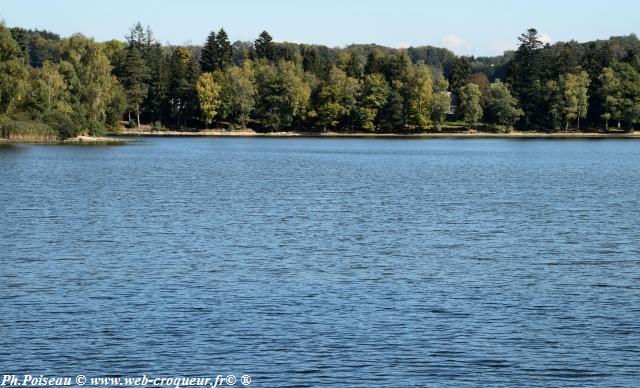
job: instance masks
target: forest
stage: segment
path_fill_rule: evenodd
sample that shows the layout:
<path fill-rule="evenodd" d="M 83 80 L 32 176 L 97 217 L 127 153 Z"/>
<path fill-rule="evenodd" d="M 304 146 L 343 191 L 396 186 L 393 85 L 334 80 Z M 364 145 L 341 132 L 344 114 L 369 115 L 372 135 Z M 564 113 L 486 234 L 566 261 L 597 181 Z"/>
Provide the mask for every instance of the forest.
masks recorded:
<path fill-rule="evenodd" d="M 259 131 L 411 133 L 473 129 L 492 132 L 525 131 L 633 131 L 640 120 L 640 42 L 635 34 L 583 43 L 573 41 L 543 44 L 537 31 L 531 28 L 518 37 L 520 47 L 496 57 L 473 57 L 457 56 L 447 49 L 428 46 L 395 49 L 371 44 L 332 48 L 326 46 L 277 42 L 265 30 L 252 42 L 231 42 L 225 30 L 212 31 L 202 46 L 187 45 L 179 46 L 163 45 L 156 40 L 151 29 L 138 23 L 129 30 L 125 39 L 100 42 L 79 34 L 64 39 L 52 32 L 0 26 L 0 133 L 4 138 L 38 137 L 66 139 L 82 133 L 95 134 L 116 131 L 124 125 L 131 127 L 146 125 L 158 130 L 169 128 L 190 131 L 212 128 L 231 130 L 250 128 Z"/>

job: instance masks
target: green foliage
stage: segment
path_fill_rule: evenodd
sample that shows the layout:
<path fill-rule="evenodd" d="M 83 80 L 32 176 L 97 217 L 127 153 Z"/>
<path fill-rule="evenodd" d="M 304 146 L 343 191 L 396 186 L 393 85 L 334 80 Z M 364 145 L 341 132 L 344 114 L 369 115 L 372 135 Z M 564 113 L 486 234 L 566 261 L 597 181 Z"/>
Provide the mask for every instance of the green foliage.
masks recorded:
<path fill-rule="evenodd" d="M 0 136 L 13 141 L 41 141 L 50 142 L 58 139 L 58 132 L 46 124 L 34 121 L 5 121 L 0 127 Z"/>
<path fill-rule="evenodd" d="M 124 43 L 116 40 L 99 43 L 78 34 L 64 40 L 49 32 L 0 27 L 0 117 L 26 122 L 58 114 L 60 120 L 48 122 L 58 131 L 64 115 L 81 130 L 96 133 L 120 126 L 126 111 L 131 123 L 156 122 L 172 127 L 207 127 L 215 121 L 229 128 L 253 126 L 270 130 L 280 130 L 320 128 L 338 130 L 390 131 L 442 129 L 452 109 L 451 102 L 459 101 L 458 113 L 469 128 L 483 120 L 505 129 L 560 130 L 574 124 L 578 130 L 582 124 L 592 128 L 613 121 L 621 129 L 632 130 L 640 120 L 640 41 L 633 35 L 582 44 L 573 41 L 544 46 L 534 28 L 520 35 L 519 50 L 496 57 L 457 57 L 448 50 L 428 46 L 394 49 L 372 44 L 353 45 L 341 48 L 273 41 L 268 32 L 262 32 L 255 42 L 236 42 L 232 46 L 224 29 L 211 33 L 204 46 L 164 47 L 155 40 L 151 30 L 138 23 L 131 28 Z M 71 131 L 60 136 L 71 136 L 76 130 Z"/>
<path fill-rule="evenodd" d="M 10 114 L 16 110 L 24 101 L 28 85 L 28 71 L 21 54 L 20 49 L 7 28 L 0 24 L 0 115 Z"/>
<path fill-rule="evenodd" d="M 390 90 L 386 80 L 382 74 L 378 73 L 366 75 L 359 98 L 358 114 L 359 118 L 359 124 L 362 129 L 369 131 L 373 131 L 377 128 L 376 124 L 379 111 L 386 105 Z"/>
<path fill-rule="evenodd" d="M 358 80 L 349 76 L 342 70 L 334 66 L 329 72 L 327 80 L 321 85 L 317 95 L 317 108 L 315 113 L 316 119 L 316 124 L 326 129 L 328 127 L 333 128 L 337 127 L 341 122 L 351 126 L 352 116 L 356 108 L 357 98 L 360 88 L 360 84 Z"/>
<path fill-rule="evenodd" d="M 487 108 L 491 95 L 491 86 L 488 77 L 483 73 L 474 73 L 469 76 L 468 81 L 469 83 L 473 83 L 477 85 L 481 93 L 481 106 L 485 109 Z"/>
<path fill-rule="evenodd" d="M 41 67 L 46 61 L 57 62 L 59 59 L 59 48 L 61 40 L 59 35 L 43 30 L 29 30 L 17 27 L 10 28 L 11 35 L 18 45 L 21 52 L 21 58 L 25 59 L 28 64 L 32 67 L 37 68 Z"/>
<path fill-rule="evenodd" d="M 492 122 L 505 127 L 506 129 L 510 130 L 517 121 L 524 113 L 518 106 L 518 102 L 516 98 L 512 96 L 507 85 L 499 81 L 498 81 L 490 85 L 490 94 L 488 106 L 488 115 Z"/>
<path fill-rule="evenodd" d="M 459 108 L 460 114 L 468 128 L 470 129 L 479 122 L 483 114 L 483 110 L 481 106 L 481 93 L 479 87 L 475 84 L 469 83 L 461 88 L 460 87 L 459 98 L 460 99 Z"/>
<path fill-rule="evenodd" d="M 79 135 L 81 131 L 80 127 L 66 114 L 58 111 L 51 111 L 42 116 L 40 120 L 43 123 L 47 125 L 55 131 L 60 139 L 65 139 L 75 137 Z"/>
<path fill-rule="evenodd" d="M 583 71 L 578 74 L 568 74 L 560 76 L 559 84 L 563 98 L 563 102 L 565 122 L 565 130 L 568 130 L 569 124 L 572 120 L 576 120 L 577 124 L 577 129 L 579 129 L 579 119 L 586 117 L 587 112 L 588 92 L 589 81 L 587 73 Z"/>
<path fill-rule="evenodd" d="M 28 100 L 28 105 L 33 112 L 47 112 L 52 110 L 56 110 L 67 113 L 71 113 L 70 97 L 65 80 L 59 70 L 59 65 L 47 61 L 41 68 L 32 70 L 30 94 Z"/>
<path fill-rule="evenodd" d="M 140 108 L 145 98 L 148 94 L 149 88 L 148 82 L 150 77 L 148 68 L 141 52 L 141 46 L 130 43 L 129 47 L 125 51 L 125 56 L 121 68 L 119 70 L 120 80 L 126 92 L 127 107 L 129 111 L 135 112 L 137 116 L 137 126 L 140 127 Z"/>
<path fill-rule="evenodd" d="M 209 35 L 202 49 L 200 57 L 200 65 L 203 72 L 211 72 L 219 70 L 223 70 L 232 63 L 233 49 L 231 45 L 227 34 L 224 29 L 220 29 L 217 34 L 212 31 Z"/>
<path fill-rule="evenodd" d="M 457 92 L 458 90 L 466 85 L 469 79 L 471 69 L 469 61 L 463 57 L 459 57 L 454 60 L 451 69 L 451 74 L 449 80 L 449 84 L 452 91 Z"/>
<path fill-rule="evenodd" d="M 266 129 L 277 131 L 292 127 L 302 122 L 306 117 L 311 89 L 305 78 L 302 67 L 291 62 L 280 61 L 275 65 L 266 62 L 258 63 L 256 70 L 256 81 L 258 96 L 258 116 Z"/>
<path fill-rule="evenodd" d="M 251 61 L 248 60 L 243 63 L 242 67 L 232 66 L 225 71 L 221 94 L 221 102 L 224 117 L 232 119 L 243 128 L 246 128 L 249 119 L 255 108 L 257 91 L 255 85 L 254 75 Z"/>
<path fill-rule="evenodd" d="M 542 76 L 541 55 L 543 44 L 536 29 L 529 29 L 518 38 L 521 43 L 509 65 L 509 72 L 507 81 L 511 84 L 514 94 L 522 104 L 524 125 L 529 126 L 540 124 L 539 118 L 543 100 L 542 85 L 543 80 Z"/>
<path fill-rule="evenodd" d="M 600 75 L 598 79 L 601 85 L 601 92 L 602 104 L 604 108 L 604 112 L 601 116 L 605 123 L 606 130 L 609 130 L 609 122 L 611 119 L 616 120 L 619 124 L 622 119 L 622 98 L 623 91 L 621 87 L 621 81 L 612 68 L 608 67 L 605 67 Z"/>
<path fill-rule="evenodd" d="M 556 80 L 550 80 L 546 82 L 544 90 L 545 92 L 545 99 L 546 109 L 551 130 L 557 131 L 561 128 L 565 110 L 564 105 L 564 97 L 560 86 Z"/>
<path fill-rule="evenodd" d="M 147 42 L 143 52 L 146 63 L 149 70 L 148 89 L 148 93 L 143 103 L 143 113 L 147 114 L 150 120 L 157 121 L 162 121 L 162 118 L 169 116 L 166 112 L 168 109 L 168 94 L 170 73 L 169 64 L 167 57 L 164 53 L 163 48 L 159 43 L 153 41 L 150 30 L 147 34 Z"/>
<path fill-rule="evenodd" d="M 75 35 L 61 43 L 61 60 L 58 71 L 62 74 L 69 92 L 71 107 L 83 127 L 88 129 L 93 133 L 98 132 L 105 127 L 107 119 L 107 112 L 116 97 L 115 92 L 119 81 L 111 74 L 112 68 L 108 58 L 104 52 L 102 46 L 81 35 Z"/>
<path fill-rule="evenodd" d="M 387 58 L 384 54 L 381 49 L 374 48 L 368 55 L 366 64 L 364 70 L 366 74 L 370 74 L 381 73 L 385 72 L 388 62 Z"/>
<path fill-rule="evenodd" d="M 257 58 L 262 59 L 266 59 L 272 61 L 275 57 L 275 48 L 272 37 L 267 31 L 263 31 L 255 41 L 254 44 L 254 48 Z"/>
<path fill-rule="evenodd" d="M 196 113 L 198 106 L 195 84 L 199 76 L 199 68 L 188 49 L 184 47 L 176 47 L 172 54 L 169 63 L 169 68 L 170 72 L 168 94 L 169 103 L 172 117 L 178 125 L 185 125 L 192 120 Z"/>
<path fill-rule="evenodd" d="M 208 36 L 206 41 L 202 49 L 200 59 L 199 61 L 202 72 L 210 72 L 218 69 L 218 64 L 219 62 L 218 57 L 220 49 L 217 42 L 216 35 L 215 31 L 212 31 Z"/>
<path fill-rule="evenodd" d="M 389 96 L 387 100 L 387 104 L 382 108 L 379 116 L 380 124 L 380 128 L 387 131 L 399 131 L 405 128 L 407 119 L 405 99 L 402 91 L 403 87 L 403 83 L 399 81 L 393 81 L 391 87 Z"/>
<path fill-rule="evenodd" d="M 419 63 L 414 68 L 406 85 L 410 123 L 418 128 L 425 129 L 431 124 L 431 115 L 433 95 L 433 86 L 431 72 L 427 66 L 423 63 Z"/>
<path fill-rule="evenodd" d="M 431 119 L 435 125 L 435 129 L 438 131 L 442 131 L 442 126 L 445 122 L 447 115 L 451 110 L 451 100 L 450 93 L 447 92 L 448 86 L 448 82 L 441 74 L 437 73 L 434 80 L 433 87 L 433 102 L 431 110 Z"/>
<path fill-rule="evenodd" d="M 630 63 L 624 62 L 613 62 L 613 69 L 619 80 L 620 86 L 620 97 L 619 101 L 620 119 L 625 125 L 627 130 L 633 130 L 634 125 L 640 122 L 640 71 Z"/>
<path fill-rule="evenodd" d="M 221 28 L 218 32 L 216 36 L 217 43 L 218 49 L 218 69 L 223 70 L 232 64 L 233 49 L 230 42 L 227 34 L 225 30 Z"/>
<path fill-rule="evenodd" d="M 121 126 L 122 117 L 127 108 L 128 105 L 126 92 L 120 83 L 114 82 L 109 85 L 109 89 L 108 93 L 109 97 L 109 103 L 105 111 L 105 127 L 112 129 L 118 130 Z"/>

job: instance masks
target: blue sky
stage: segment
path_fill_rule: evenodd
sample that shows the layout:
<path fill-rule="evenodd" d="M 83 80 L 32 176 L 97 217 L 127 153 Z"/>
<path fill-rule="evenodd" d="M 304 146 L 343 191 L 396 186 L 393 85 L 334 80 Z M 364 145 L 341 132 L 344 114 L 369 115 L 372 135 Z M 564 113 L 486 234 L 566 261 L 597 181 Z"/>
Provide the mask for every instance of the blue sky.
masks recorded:
<path fill-rule="evenodd" d="M 224 27 L 232 40 L 253 40 L 263 30 L 269 31 L 275 40 L 342 46 L 352 43 L 377 43 L 393 47 L 403 47 L 429 44 L 449 48 L 458 54 L 493 55 L 517 45 L 516 37 L 529 27 L 536 27 L 549 41 L 565 41 L 573 38 L 582 41 L 637 32 L 640 2 L 615 0 L 538 0 L 533 2 L 498 0 L 475 1 L 461 0 L 428 1 L 410 0 L 328 0 L 311 2 L 287 0 L 174 0 L 170 1 L 126 0 L 92 1 L 82 0 L 1 0 L 0 15 L 9 26 L 46 29 L 67 36 L 76 32 L 81 32 L 98 40 L 122 39 L 131 25 L 138 21 L 151 26 L 160 42 L 178 44 L 203 42 L 210 30 Z"/>

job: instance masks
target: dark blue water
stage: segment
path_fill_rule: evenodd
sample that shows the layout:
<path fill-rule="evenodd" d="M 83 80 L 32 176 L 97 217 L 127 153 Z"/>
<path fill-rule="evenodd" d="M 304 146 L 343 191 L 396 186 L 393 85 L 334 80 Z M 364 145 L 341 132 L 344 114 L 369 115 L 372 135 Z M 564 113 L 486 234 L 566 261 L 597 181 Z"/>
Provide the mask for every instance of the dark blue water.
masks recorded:
<path fill-rule="evenodd" d="M 640 142 L 631 140 L 584 141 L 312 139 L 150 138 L 130 145 L 113 147 L 13 146 L 0 149 L 0 373 L 58 376 L 135 376 L 143 374 L 165 376 L 251 375 L 253 387 L 328 386 L 635 386 L 640 379 Z"/>

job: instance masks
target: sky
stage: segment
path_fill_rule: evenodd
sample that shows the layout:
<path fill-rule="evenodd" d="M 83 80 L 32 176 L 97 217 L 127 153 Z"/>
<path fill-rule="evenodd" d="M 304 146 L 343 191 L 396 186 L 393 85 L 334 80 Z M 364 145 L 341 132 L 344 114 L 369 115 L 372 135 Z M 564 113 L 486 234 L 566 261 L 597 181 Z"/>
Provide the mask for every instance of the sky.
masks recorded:
<path fill-rule="evenodd" d="M 330 46 L 343 46 L 353 43 L 375 43 L 396 48 L 423 45 L 446 47 L 458 54 L 481 56 L 501 54 L 504 50 L 516 48 L 518 35 L 530 27 L 536 28 L 547 42 L 575 40 L 580 42 L 639 32 L 637 20 L 640 13 L 640 0 L 538 0 L 534 2 L 499 0 L 450 0 L 430 1 L 408 0 L 323 0 L 310 2 L 289 0 L 116 0 L 102 1 L 72 0 L 1 0 L 0 17 L 9 26 L 44 29 L 66 36 L 79 32 L 98 40 L 123 39 L 130 27 L 138 21 L 151 27 L 160 42 L 176 44 L 202 44 L 211 30 L 225 29 L 232 40 L 253 41 L 261 31 L 266 30 L 278 41 L 324 44 Z"/>

